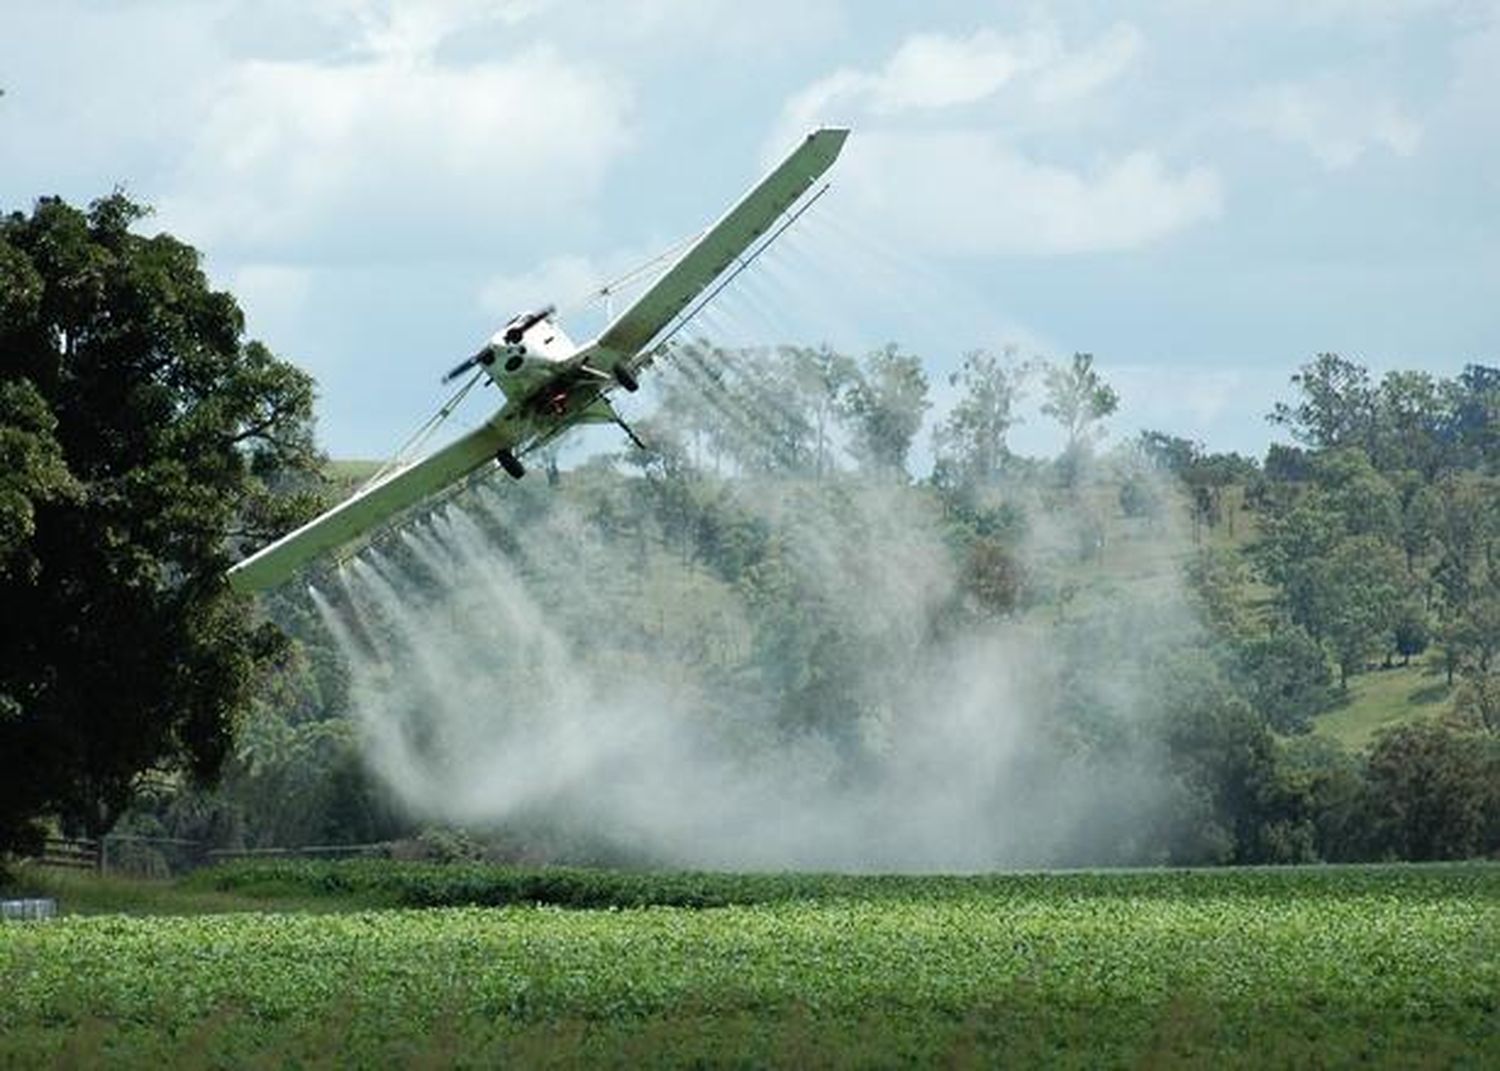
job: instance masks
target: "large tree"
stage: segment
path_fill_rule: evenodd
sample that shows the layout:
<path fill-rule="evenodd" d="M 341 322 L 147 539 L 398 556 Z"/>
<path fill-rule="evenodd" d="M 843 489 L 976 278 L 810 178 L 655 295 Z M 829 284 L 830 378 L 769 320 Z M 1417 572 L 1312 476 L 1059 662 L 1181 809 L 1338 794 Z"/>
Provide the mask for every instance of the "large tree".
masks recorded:
<path fill-rule="evenodd" d="M 1345 446 L 1369 447 L 1376 421 L 1377 392 L 1370 382 L 1368 368 L 1332 353 L 1321 353 L 1291 378 L 1300 395 L 1297 405 L 1277 403 L 1269 417 L 1272 422 L 1288 428 L 1292 436 L 1305 445 L 1320 449 Z"/>
<path fill-rule="evenodd" d="M 1493 473 L 1500 468 L 1500 367 L 1469 364 L 1455 380 L 1444 382 L 1439 388 L 1448 400 L 1446 435 L 1460 445 L 1460 463 Z"/>
<path fill-rule="evenodd" d="M 246 706 L 259 667 L 278 647 L 276 630 L 256 623 L 222 580 L 238 540 L 270 533 L 289 521 L 275 494 L 310 478 L 317 462 L 311 431 L 311 379 L 244 336 L 243 315 L 231 296 L 208 286 L 196 250 L 169 236 L 136 233 L 145 210 L 118 193 L 81 210 L 53 198 L 0 219 L 0 637 L 0 850 L 26 846 L 42 818 L 57 818 L 67 829 L 97 833 L 109 828 L 144 771 L 176 769 L 206 780 L 214 775 L 229 750 L 234 723 Z"/>

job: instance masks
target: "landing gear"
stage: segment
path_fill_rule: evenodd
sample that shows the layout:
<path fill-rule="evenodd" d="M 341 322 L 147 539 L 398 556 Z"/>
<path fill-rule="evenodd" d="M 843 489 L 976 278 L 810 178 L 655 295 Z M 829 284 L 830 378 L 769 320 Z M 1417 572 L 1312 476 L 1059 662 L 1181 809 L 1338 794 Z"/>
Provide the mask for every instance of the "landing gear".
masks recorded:
<path fill-rule="evenodd" d="M 614 421 L 626 434 L 634 445 L 639 449 L 644 450 L 648 449 L 646 445 L 630 427 L 620 418 L 618 414 L 611 412 Z"/>
<path fill-rule="evenodd" d="M 628 392 L 635 393 L 639 387 L 638 381 L 632 371 L 622 362 L 614 365 L 613 374 L 617 382 Z"/>
<path fill-rule="evenodd" d="M 496 460 L 509 476 L 518 480 L 525 476 L 526 468 L 510 449 L 503 449 L 496 454 Z"/>

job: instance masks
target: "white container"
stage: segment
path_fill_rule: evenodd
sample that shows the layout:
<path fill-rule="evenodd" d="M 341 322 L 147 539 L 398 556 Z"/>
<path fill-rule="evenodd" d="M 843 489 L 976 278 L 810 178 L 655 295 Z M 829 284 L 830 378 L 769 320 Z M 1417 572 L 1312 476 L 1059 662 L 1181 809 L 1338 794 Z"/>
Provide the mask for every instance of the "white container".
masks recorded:
<path fill-rule="evenodd" d="M 57 900 L 50 898 L 37 898 L 33 899 L 0 900 L 0 918 L 6 921 L 28 921 L 54 918 L 57 913 Z"/>

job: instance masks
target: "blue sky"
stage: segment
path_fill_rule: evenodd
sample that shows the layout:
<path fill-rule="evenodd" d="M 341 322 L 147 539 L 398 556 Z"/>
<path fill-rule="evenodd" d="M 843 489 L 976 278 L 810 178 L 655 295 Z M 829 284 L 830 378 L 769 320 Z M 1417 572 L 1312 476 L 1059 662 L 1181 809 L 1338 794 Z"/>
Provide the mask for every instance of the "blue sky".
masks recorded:
<path fill-rule="evenodd" d="M 51 192 L 82 203 L 119 185 L 157 208 L 157 225 L 200 247 L 213 280 L 238 294 L 254 334 L 318 377 L 321 438 L 335 456 L 385 456 L 443 399 L 436 378 L 517 309 L 550 299 L 562 305 L 706 224 L 807 128 L 827 121 L 855 128 L 828 198 L 703 323 L 723 342 L 829 342 L 856 351 L 893 339 L 927 361 L 940 411 L 948 373 L 967 349 L 1013 345 L 1027 358 L 1089 350 L 1123 397 L 1114 438 L 1151 426 L 1259 454 L 1272 433 L 1263 418 L 1299 363 L 1330 349 L 1380 369 L 1411 366 L 1451 375 L 1468 361 L 1500 362 L 1500 3 L 1492 0 L 1171 0 L 1130 3 L 885 3 L 830 0 L 508 0 L 131 3 L 7 4 L 0 53 L 0 206 L 14 211 Z M 1054 441 L 1035 415 L 1015 436 L 1021 449 L 1047 450 Z M 567 321 L 582 336 L 598 314 Z"/>

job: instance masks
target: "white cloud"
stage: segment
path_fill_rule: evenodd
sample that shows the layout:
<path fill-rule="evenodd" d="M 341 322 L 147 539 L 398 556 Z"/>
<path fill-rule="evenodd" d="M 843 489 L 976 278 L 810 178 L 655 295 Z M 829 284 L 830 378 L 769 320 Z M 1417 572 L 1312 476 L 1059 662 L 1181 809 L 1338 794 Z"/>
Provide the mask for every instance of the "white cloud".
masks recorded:
<path fill-rule="evenodd" d="M 1500 128 L 1500 0 L 1496 1 L 1488 19 L 1479 20 L 1453 43 L 1454 68 L 1442 108 L 1442 118 L 1469 149 L 1494 151 L 1497 146 L 1494 131 Z"/>
<path fill-rule="evenodd" d="M 1211 18 L 1222 23 L 1225 19 L 1265 21 L 1283 27 L 1289 25 L 1336 25 L 1346 30 L 1363 26 L 1398 28 L 1405 23 L 1435 13 L 1462 11 L 1493 3 L 1493 0 L 1175 0 L 1174 6 L 1197 18 Z"/>
<path fill-rule="evenodd" d="M 863 89 L 870 96 L 872 110 L 878 114 L 890 114 L 912 109 L 940 108 L 970 103 L 989 97 L 1020 73 L 1035 70 L 1047 61 L 1051 43 L 1039 33 L 1012 37 L 982 29 L 967 39 L 935 34 L 922 34 L 906 39 L 879 73 L 867 76 Z"/>
<path fill-rule="evenodd" d="M 1285 398 L 1288 380 L 1296 367 L 1277 361 L 1254 367 L 1223 367 L 1221 363 L 1200 358 L 1196 363 L 1108 365 L 1102 371 L 1120 395 L 1120 409 L 1112 422 L 1117 442 L 1129 441 L 1142 429 L 1163 430 L 1205 443 L 1210 450 L 1235 450 L 1257 455 L 1263 450 L 1266 437 L 1264 417 L 1279 398 Z"/>
<path fill-rule="evenodd" d="M 552 0 L 345 0 L 342 4 L 358 30 L 352 51 L 382 58 L 425 59 L 454 34 L 488 23 L 515 25 L 551 7 Z"/>
<path fill-rule="evenodd" d="M 1263 452 L 1266 437 L 1264 416 L 1284 395 L 1295 366 L 1277 363 L 1254 367 L 1224 367 L 1220 361 L 1205 356 L 1168 363 L 1115 363 L 1101 356 L 1100 373 L 1118 391 L 1120 402 L 1117 412 L 1105 422 L 1109 443 L 1127 444 L 1143 430 L 1163 430 L 1206 444 L 1211 451 L 1240 451 L 1254 455 Z M 1041 392 L 1033 391 L 1023 408 L 1028 420 L 1011 434 L 1011 447 L 1024 454 L 1053 455 L 1064 446 L 1062 433 L 1054 421 L 1040 413 Z M 1051 359 L 1057 361 L 1062 355 L 1053 349 Z"/>
<path fill-rule="evenodd" d="M 1121 410 L 1149 426 L 1188 427 L 1199 433 L 1242 405 L 1247 394 L 1255 396 L 1262 408 L 1269 409 L 1270 404 L 1257 399 L 1270 396 L 1286 382 L 1286 372 L 1278 368 L 1273 371 L 1138 364 L 1110 366 L 1107 377 L 1121 395 Z"/>
<path fill-rule="evenodd" d="M 578 342 L 602 327 L 609 317 L 621 311 L 663 272 L 688 239 L 684 238 L 675 243 L 662 242 L 655 248 L 620 248 L 600 256 L 569 254 L 550 257 L 525 272 L 493 274 L 480 287 L 477 298 L 479 308 L 489 316 L 505 320 L 519 311 L 555 303 L 563 328 Z M 607 284 L 612 292 L 606 296 L 597 292 Z"/>
<path fill-rule="evenodd" d="M 397 249 L 415 256 L 440 248 L 473 251 L 582 205 L 599 185 L 610 162 L 629 142 L 629 94 L 610 80 L 542 45 L 505 60 L 458 68 L 442 67 L 386 40 L 390 53 L 370 60 L 337 64 L 249 61 L 233 67 L 213 96 L 213 103 L 162 207 L 162 217 L 204 243 L 288 256 L 316 249 L 323 255 L 373 255 Z M 430 47 L 436 30 L 412 30 L 411 48 Z"/>
<path fill-rule="evenodd" d="M 19 199 L 57 192 L 84 202 L 122 184 L 134 195 L 155 196 L 159 161 L 174 154 L 181 130 L 192 128 L 203 111 L 197 87 L 214 74 L 218 64 L 206 10 L 171 11 L 154 5 L 7 5 L 0 37 L 0 125 L 0 192 Z"/>
<path fill-rule="evenodd" d="M 1061 104 L 1084 98 L 1119 78 L 1134 65 L 1144 45 L 1144 39 L 1139 30 L 1129 24 L 1118 24 L 1088 46 L 1076 52 L 1060 54 L 1055 61 L 1040 71 L 1033 91 L 1038 104 Z"/>
<path fill-rule="evenodd" d="M 492 316 L 508 317 L 520 310 L 555 303 L 565 310 L 582 301 L 604 282 L 610 272 L 594 259 L 579 255 L 564 255 L 549 258 L 529 271 L 494 275 L 482 283 L 478 296 L 479 307 Z"/>
<path fill-rule="evenodd" d="M 924 32 L 907 38 L 880 69 L 871 72 L 846 67 L 816 82 L 790 100 L 785 110 L 791 126 L 803 127 L 811 117 L 845 109 L 884 118 L 975 104 L 995 97 L 1001 90 L 1014 84 L 1018 92 L 1038 104 L 1060 104 L 1084 98 L 1122 75 L 1133 64 L 1141 50 L 1143 37 L 1132 25 L 1118 24 L 1081 49 L 1068 50 L 1055 30 L 1046 26 L 1011 35 L 984 28 L 966 37 Z"/>
<path fill-rule="evenodd" d="M 1114 155 L 1097 154 L 1084 166 L 1037 160 L 1006 137 L 1018 127 L 1045 132 L 1054 109 L 1094 96 L 1134 66 L 1145 45 L 1141 33 L 1121 23 L 1078 48 L 1067 48 L 1055 32 L 1045 28 L 1009 36 L 985 29 L 963 39 L 924 34 L 907 39 L 884 65 L 872 73 L 843 68 L 790 98 L 771 146 L 780 148 L 794 133 L 822 122 L 850 122 L 857 128 L 834 177 L 869 225 L 908 246 L 943 253 L 1041 255 L 1130 249 L 1219 214 L 1224 199 L 1218 174 L 1206 166 L 1173 167 L 1145 146 Z M 952 111 L 960 105 L 975 106 L 955 116 Z M 1010 109 L 998 118 L 991 110 Z"/>
<path fill-rule="evenodd" d="M 1372 149 L 1382 148 L 1399 157 L 1413 156 L 1422 141 L 1422 127 L 1389 98 L 1335 78 L 1329 77 L 1306 82 L 1286 82 L 1263 87 L 1251 94 L 1241 111 L 1242 122 L 1250 129 L 1262 131 L 1311 153 L 1326 169 L 1337 170 L 1351 166 Z"/>
<path fill-rule="evenodd" d="M 966 254 L 1048 255 L 1134 248 L 1220 213 L 1223 192 L 1217 175 L 1205 166 L 1174 172 L 1153 152 L 1139 150 L 1084 171 L 1032 161 L 1006 145 L 1002 137 L 987 131 L 914 132 L 866 130 L 853 140 L 839 180 L 869 217 L 884 220 L 904 241 L 929 250 Z"/>
<path fill-rule="evenodd" d="M 567 28 L 569 41 L 587 37 L 606 50 L 645 49 L 700 61 L 709 54 L 738 56 L 753 64 L 766 49 L 800 49 L 848 32 L 851 14 L 841 0 L 758 0 L 754 4 L 738 0 L 612 0 L 607 4 L 577 2 L 553 5 L 557 16 L 572 19 Z M 853 12 L 869 22 L 862 5 Z M 607 8 L 608 17 L 600 18 L 602 8 Z"/>

